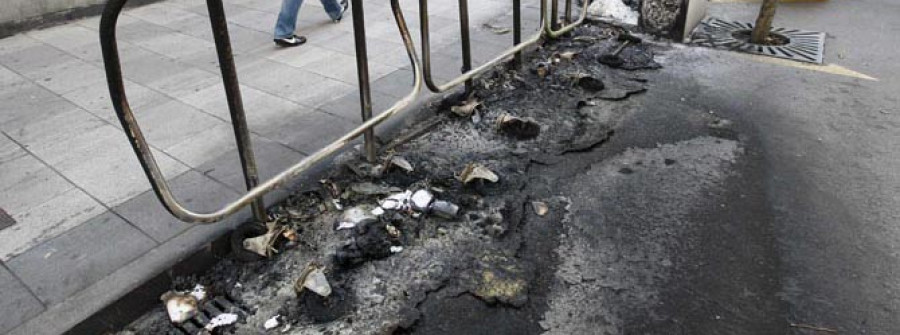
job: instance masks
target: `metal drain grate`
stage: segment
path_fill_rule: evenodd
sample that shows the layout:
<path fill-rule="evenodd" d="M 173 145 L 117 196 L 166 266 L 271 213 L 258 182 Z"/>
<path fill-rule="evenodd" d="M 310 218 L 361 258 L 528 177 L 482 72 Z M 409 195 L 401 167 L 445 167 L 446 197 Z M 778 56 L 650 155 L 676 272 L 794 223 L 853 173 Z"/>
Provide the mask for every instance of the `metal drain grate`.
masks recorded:
<path fill-rule="evenodd" d="M 176 326 L 177 331 L 184 335 L 191 335 L 198 334 L 210 321 L 210 320 L 223 313 L 232 313 L 238 315 L 238 320 L 245 320 L 248 314 L 245 310 L 240 307 L 230 300 L 223 297 L 217 297 L 204 303 L 197 316 L 183 323 Z"/>
<path fill-rule="evenodd" d="M 716 18 L 708 18 L 703 20 L 692 35 L 692 43 L 703 46 L 738 51 L 748 53 L 788 59 L 805 62 L 821 64 L 823 61 L 825 33 L 819 32 L 781 28 L 773 28 L 772 32 L 787 38 L 788 42 L 783 45 L 756 45 L 734 36 L 752 31 L 754 25 L 750 23 L 723 20 Z"/>

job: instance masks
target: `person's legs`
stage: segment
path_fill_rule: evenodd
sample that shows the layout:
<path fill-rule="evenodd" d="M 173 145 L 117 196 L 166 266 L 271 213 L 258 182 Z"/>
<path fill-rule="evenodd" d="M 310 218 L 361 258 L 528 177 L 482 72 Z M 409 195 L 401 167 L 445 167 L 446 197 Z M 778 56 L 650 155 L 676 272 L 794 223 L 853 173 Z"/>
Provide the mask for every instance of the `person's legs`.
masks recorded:
<path fill-rule="evenodd" d="M 276 24 L 274 34 L 274 39 L 283 39 L 292 37 L 296 28 L 296 24 L 299 10 L 302 4 L 303 0 L 283 0 L 282 5 Z M 325 0 L 322 0 L 324 4 Z"/>
<path fill-rule="evenodd" d="M 341 20 L 345 10 L 346 0 L 341 1 L 337 0 L 320 0 L 324 8 L 327 13 L 333 20 L 337 21 Z"/>

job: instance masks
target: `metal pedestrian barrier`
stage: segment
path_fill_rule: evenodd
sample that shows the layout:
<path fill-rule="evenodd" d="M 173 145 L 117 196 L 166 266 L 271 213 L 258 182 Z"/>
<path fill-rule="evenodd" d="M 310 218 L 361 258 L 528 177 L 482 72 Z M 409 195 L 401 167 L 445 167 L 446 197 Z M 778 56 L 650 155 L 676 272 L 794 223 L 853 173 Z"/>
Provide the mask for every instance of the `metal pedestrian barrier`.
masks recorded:
<path fill-rule="evenodd" d="M 413 70 L 414 84 L 409 93 L 377 116 L 372 116 L 371 89 L 369 79 L 363 0 L 352 0 L 352 14 L 361 108 L 362 124 L 321 149 L 267 180 L 260 183 L 245 113 L 222 0 L 206 0 L 225 92 L 247 190 L 240 198 L 213 212 L 197 213 L 185 207 L 174 196 L 156 161 L 127 100 L 116 37 L 116 28 L 119 15 L 128 0 L 109 0 L 101 17 L 100 40 L 111 100 L 119 120 L 157 197 L 167 211 L 180 220 L 190 223 L 207 224 L 218 222 L 250 205 L 255 220 L 265 221 L 263 197 L 334 154 L 360 136 L 364 137 L 365 156 L 373 162 L 377 155 L 374 136 L 374 127 L 405 110 L 418 97 L 424 83 L 432 92 L 444 92 L 464 84 L 469 91 L 474 78 L 513 56 L 518 67 L 522 65 L 522 51 L 544 38 L 556 38 L 572 30 L 584 21 L 589 1 L 585 0 L 578 21 L 570 22 L 572 0 L 566 0 L 564 26 L 558 26 L 558 0 L 553 0 L 551 13 L 547 13 L 548 0 L 540 0 L 541 25 L 538 33 L 524 41 L 521 40 L 521 0 L 513 0 L 513 47 L 488 62 L 472 69 L 467 0 L 459 0 L 463 66 L 461 75 L 440 86 L 432 81 L 427 0 L 419 0 L 422 50 L 422 61 L 420 61 L 408 27 L 398 0 L 390 0 L 392 12 Z"/>

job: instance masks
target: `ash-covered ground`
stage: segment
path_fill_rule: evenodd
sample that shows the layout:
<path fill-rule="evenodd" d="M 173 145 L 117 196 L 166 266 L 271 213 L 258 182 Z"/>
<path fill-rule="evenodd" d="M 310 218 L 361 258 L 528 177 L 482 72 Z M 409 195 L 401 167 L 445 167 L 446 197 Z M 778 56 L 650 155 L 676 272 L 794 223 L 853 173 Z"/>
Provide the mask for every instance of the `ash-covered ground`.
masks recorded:
<path fill-rule="evenodd" d="M 772 278 L 779 265 L 768 257 L 771 231 L 757 219 L 768 215 L 759 205 L 760 186 L 750 181 L 761 172 L 750 138 L 739 130 L 738 122 L 724 119 L 683 99 L 690 87 L 679 87 L 662 65 L 676 61 L 669 46 L 647 42 L 624 49 L 621 69 L 600 64 L 597 57 L 618 47 L 619 28 L 585 25 L 561 40 L 548 42 L 529 55 L 521 70 L 501 69 L 479 78 L 473 95 L 443 102 L 421 124 L 435 125 L 383 152 L 381 158 L 404 157 L 413 167 L 412 173 L 390 163 L 384 172 L 360 159 L 354 150 L 339 157 L 328 181 L 298 192 L 284 203 L 270 210 L 272 217 L 300 233 L 297 243 L 276 246 L 281 252 L 272 258 L 247 262 L 226 258 L 204 277 L 184 279 L 175 290 L 188 290 L 196 284 L 207 285 L 210 296 L 227 297 L 247 311 L 236 324 L 214 330 L 219 334 L 603 334 L 699 334 L 786 333 L 784 320 L 769 317 L 781 312 Z M 455 219 L 403 211 L 387 211 L 375 221 L 336 231 L 344 210 L 360 206 L 370 209 L 392 194 L 423 189 L 461 208 Z M 326 299 L 306 290 L 296 294 L 294 284 L 309 263 L 322 264 L 333 291 Z M 161 306 L 123 331 L 138 334 L 179 334 Z M 497 183 L 481 180 L 463 184 L 459 173 L 470 163 L 486 167 L 500 177 Z M 480 104 L 470 116 L 463 107 L 466 100 Z M 274 317 L 278 325 L 267 331 L 263 325 Z"/>

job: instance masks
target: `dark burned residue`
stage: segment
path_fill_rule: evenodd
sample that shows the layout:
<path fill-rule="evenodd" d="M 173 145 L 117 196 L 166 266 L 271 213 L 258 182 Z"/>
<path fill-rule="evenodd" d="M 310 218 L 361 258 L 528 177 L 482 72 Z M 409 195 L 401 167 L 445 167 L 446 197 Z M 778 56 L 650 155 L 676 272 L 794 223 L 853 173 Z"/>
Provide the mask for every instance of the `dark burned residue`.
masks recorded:
<path fill-rule="evenodd" d="M 686 1 L 678 0 L 643 0 L 640 13 L 641 19 L 641 27 L 647 32 L 662 36 L 668 36 L 674 30 L 678 15 L 683 10 L 682 5 Z"/>
<path fill-rule="evenodd" d="M 447 334 L 507 330 L 513 333 L 535 333 L 541 330 L 537 322 L 546 307 L 545 298 L 557 263 L 553 251 L 558 244 L 560 224 L 567 213 L 565 200 L 547 200 L 557 195 L 533 162 L 563 162 L 569 154 L 591 152 L 606 143 L 635 104 L 629 102 L 631 94 L 647 91 L 647 80 L 632 73 L 600 66 L 595 57 L 618 43 L 608 40 L 619 28 L 588 25 L 577 28 L 571 37 L 548 43 L 531 54 L 522 71 L 499 70 L 484 75 L 476 83 L 475 97 L 481 102 L 481 123 L 451 115 L 448 104 L 436 105 L 435 111 L 448 121 L 436 123 L 429 132 L 409 137 L 406 143 L 391 143 L 391 148 L 415 166 L 412 173 L 392 168 L 377 176 L 344 168 L 334 169 L 327 179 L 339 187 L 341 192 L 299 192 L 269 212 L 302 233 L 297 246 L 269 260 L 243 264 L 226 259 L 202 280 L 243 304 L 254 314 L 237 326 L 236 333 L 259 333 L 262 322 L 278 314 L 291 327 L 290 334 L 313 330 L 332 334 L 379 333 Z M 406 190 L 433 189 L 436 197 L 461 206 L 459 218 L 414 217 L 408 213 L 385 213 L 378 221 L 335 232 L 334 223 L 341 215 L 330 202 L 334 196 L 344 208 L 362 205 L 376 205 L 383 195 L 353 193 L 352 185 L 367 182 Z M 311 261 L 325 265 L 334 296 L 323 298 L 304 290 L 298 298 L 288 289 Z M 480 163 L 500 175 L 500 182 L 461 184 L 455 174 L 469 163 Z M 652 45 L 629 46 L 621 55 L 634 70 L 658 68 L 653 59 Z M 544 77 L 529 70 L 558 53 L 573 51 L 580 56 L 552 64 Z M 548 202 L 550 212 L 543 218 L 526 209 L 535 199 Z M 499 127 L 494 121 L 504 114 L 526 121 Z M 347 159 L 336 158 L 343 168 L 363 161 L 351 151 Z M 160 327 L 147 332 L 136 326 L 139 334 L 159 333 Z M 399 237 L 388 233 L 387 225 L 397 228 Z M 591 78 L 575 87 L 573 78 Z M 391 247 L 403 246 L 402 251 L 392 252 Z"/>

